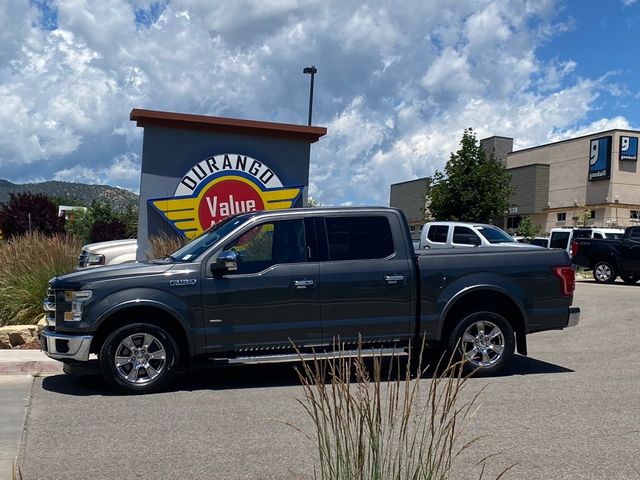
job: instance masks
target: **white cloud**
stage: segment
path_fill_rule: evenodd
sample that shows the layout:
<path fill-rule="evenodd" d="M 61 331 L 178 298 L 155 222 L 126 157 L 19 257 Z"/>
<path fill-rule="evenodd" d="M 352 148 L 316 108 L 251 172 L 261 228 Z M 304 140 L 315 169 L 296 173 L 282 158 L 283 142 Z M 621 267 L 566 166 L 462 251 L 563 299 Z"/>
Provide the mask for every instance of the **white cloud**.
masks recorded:
<path fill-rule="evenodd" d="M 92 184 L 107 184 L 113 186 L 125 188 L 125 186 L 129 186 L 139 184 L 140 170 L 140 157 L 135 154 L 123 154 L 111 160 L 110 164 L 102 168 L 89 167 L 79 164 L 56 172 L 52 177 L 56 180 L 87 183 Z M 138 191 L 138 187 L 134 188 L 130 187 L 131 190 Z"/>
<path fill-rule="evenodd" d="M 104 0 L 58 0 L 49 4 L 57 11 L 57 29 L 50 31 L 38 25 L 42 16 L 34 2 L 3 2 L 0 12 L 0 98 L 0 177 L 19 179 L 40 177 L 113 184 L 137 190 L 142 132 L 128 118 L 130 110 L 137 107 L 305 124 L 309 78 L 301 73 L 304 66 L 317 65 L 314 122 L 328 127 L 328 135 L 312 146 L 310 193 L 324 203 L 339 204 L 388 203 L 389 184 L 425 175 L 442 168 L 466 127 L 473 126 L 480 136 L 505 135 L 514 137 L 518 146 L 530 146 L 601 126 L 629 124 L 623 117 L 592 118 L 602 94 L 616 95 L 621 103 L 631 95 L 625 85 L 599 73 L 599 79 L 576 78 L 577 62 L 560 54 L 552 60 L 539 58 L 539 47 L 572 25 L 559 19 L 562 4 L 554 0 L 458 0 L 367 2 L 352 0 L 239 0 L 232 2 L 212 2 L 208 0 Z M 145 19 L 136 25 L 136 15 Z"/>

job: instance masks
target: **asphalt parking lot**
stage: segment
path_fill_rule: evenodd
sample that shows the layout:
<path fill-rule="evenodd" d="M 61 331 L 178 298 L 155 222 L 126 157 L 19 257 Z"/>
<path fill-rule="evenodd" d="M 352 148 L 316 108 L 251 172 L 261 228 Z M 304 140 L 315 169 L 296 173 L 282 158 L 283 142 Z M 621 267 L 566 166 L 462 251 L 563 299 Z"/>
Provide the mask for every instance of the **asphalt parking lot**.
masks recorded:
<path fill-rule="evenodd" d="M 19 458 L 23 479 L 109 479 L 140 478 L 169 479 L 313 479 L 314 445 L 305 435 L 282 422 L 290 422 L 312 436 L 311 424 L 297 401 L 303 394 L 290 364 L 225 368 L 179 377 L 172 391 L 146 396 L 115 396 L 99 377 L 47 376 L 34 381 Z M 508 465 L 516 464 L 503 478 L 524 479 L 640 479 L 640 368 L 637 363 L 640 335 L 640 286 L 605 285 L 579 281 L 574 302 L 583 309 L 579 327 L 529 336 L 529 357 L 517 357 L 510 370 L 500 377 L 472 380 L 467 396 L 486 386 L 480 398 L 480 408 L 468 427 L 469 436 L 487 435 L 458 465 L 457 478 L 477 477 L 477 470 L 470 469 L 474 461 L 492 453 L 500 453 L 489 461 L 484 478 L 493 478 Z"/>

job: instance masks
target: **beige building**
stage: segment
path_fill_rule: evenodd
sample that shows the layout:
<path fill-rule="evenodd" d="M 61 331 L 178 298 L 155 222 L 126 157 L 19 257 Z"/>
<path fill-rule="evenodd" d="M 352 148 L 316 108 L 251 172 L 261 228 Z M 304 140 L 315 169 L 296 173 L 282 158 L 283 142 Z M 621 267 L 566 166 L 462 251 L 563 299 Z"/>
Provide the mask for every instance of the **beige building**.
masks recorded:
<path fill-rule="evenodd" d="M 479 141 L 487 153 L 501 161 L 511 175 L 514 192 L 510 200 L 510 208 L 502 227 L 513 233 L 523 217 L 530 216 L 533 222 L 542 226 L 542 232 L 549 232 L 552 228 L 580 226 L 584 225 L 602 227 L 623 227 L 640 224 L 640 172 L 638 165 L 640 131 L 615 129 L 517 151 L 513 151 L 513 138 L 496 136 Z M 429 182 L 428 177 L 391 185 L 390 205 L 403 209 L 415 236 L 424 222 L 425 202 L 424 194 Z"/>
<path fill-rule="evenodd" d="M 511 199 L 510 210 L 504 225 L 509 230 L 514 230 L 522 217 L 529 216 L 546 231 L 556 227 L 586 225 L 605 227 L 625 227 L 640 222 L 640 173 L 638 169 L 638 142 L 640 131 L 615 129 L 512 152 L 513 139 L 505 137 L 491 137 L 480 141 L 487 153 L 493 154 L 503 163 L 511 175 L 515 191 Z"/>
<path fill-rule="evenodd" d="M 406 216 L 411 232 L 412 238 L 416 239 L 419 238 L 421 228 L 425 221 L 425 212 L 427 208 L 425 197 L 427 189 L 429 185 L 430 179 L 427 177 L 391 185 L 390 190 L 390 206 L 401 209 Z"/>

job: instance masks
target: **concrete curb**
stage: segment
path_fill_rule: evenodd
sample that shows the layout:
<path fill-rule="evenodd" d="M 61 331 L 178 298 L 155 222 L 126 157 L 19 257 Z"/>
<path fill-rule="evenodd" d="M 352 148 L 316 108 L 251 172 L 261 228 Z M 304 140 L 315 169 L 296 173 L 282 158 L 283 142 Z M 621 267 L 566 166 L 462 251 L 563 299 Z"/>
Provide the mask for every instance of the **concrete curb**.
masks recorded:
<path fill-rule="evenodd" d="M 0 375 L 25 375 L 56 374 L 63 373 L 63 364 L 46 356 L 44 353 L 38 350 L 13 350 L 0 350 Z"/>
<path fill-rule="evenodd" d="M 29 375 L 52 374 L 63 374 L 62 363 L 58 362 L 53 363 L 49 362 L 28 361 L 26 362 L 0 362 L 0 375 Z"/>

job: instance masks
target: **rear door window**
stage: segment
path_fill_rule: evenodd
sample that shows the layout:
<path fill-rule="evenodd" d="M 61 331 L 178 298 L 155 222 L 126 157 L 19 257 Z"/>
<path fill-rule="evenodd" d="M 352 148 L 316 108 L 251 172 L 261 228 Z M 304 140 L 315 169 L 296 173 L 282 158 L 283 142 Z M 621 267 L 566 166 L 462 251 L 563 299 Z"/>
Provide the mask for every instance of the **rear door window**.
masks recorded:
<path fill-rule="evenodd" d="M 364 217 L 352 216 L 329 217 L 325 218 L 329 260 L 333 261 L 346 260 L 379 259 L 387 257 L 395 252 L 392 233 L 388 219 L 383 216 L 368 216 Z"/>
<path fill-rule="evenodd" d="M 429 228 L 427 238 L 431 241 L 435 243 L 446 243 L 449 227 L 445 225 L 431 225 Z"/>
<path fill-rule="evenodd" d="M 453 233 L 453 244 L 470 245 L 474 246 L 480 244 L 480 238 L 474 233 L 472 229 L 468 228 L 469 227 L 455 226 Z"/>
<path fill-rule="evenodd" d="M 551 236 L 549 248 L 555 248 L 566 249 L 569 240 L 570 232 L 552 232 Z"/>

